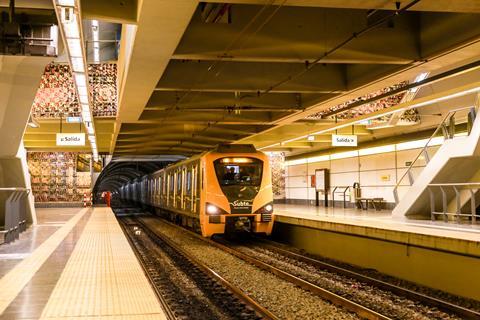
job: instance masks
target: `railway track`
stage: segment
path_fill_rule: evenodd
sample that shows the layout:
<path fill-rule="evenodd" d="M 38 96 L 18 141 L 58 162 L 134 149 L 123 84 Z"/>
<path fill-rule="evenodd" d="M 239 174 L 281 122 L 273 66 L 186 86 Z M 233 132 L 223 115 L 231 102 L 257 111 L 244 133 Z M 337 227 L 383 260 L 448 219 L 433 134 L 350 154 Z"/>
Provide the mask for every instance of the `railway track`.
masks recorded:
<path fill-rule="evenodd" d="M 260 238 L 255 238 L 256 241 L 260 243 L 260 246 L 284 256 L 288 258 L 308 264 L 320 269 L 335 273 L 347 277 L 352 278 L 363 283 L 368 284 L 377 288 L 391 292 L 414 301 L 418 301 L 430 306 L 435 307 L 444 311 L 453 313 L 466 319 L 480 319 L 480 312 L 434 297 L 424 294 L 381 280 L 329 263 L 282 248 L 279 244 L 272 241 Z"/>
<path fill-rule="evenodd" d="M 450 314 L 454 314 L 462 319 L 480 319 L 480 312 L 470 309 L 433 297 L 423 294 L 383 281 L 343 268 L 327 263 L 281 248 L 272 241 L 257 238 L 257 241 L 262 242 L 261 246 L 291 259 L 312 265 L 316 268 L 347 277 L 382 290 L 416 302 L 420 302 L 426 306 L 436 308 Z M 264 261 L 237 249 L 222 238 L 216 238 L 216 240 L 207 239 L 193 232 L 186 230 L 194 236 L 247 262 L 261 269 L 272 273 L 283 279 L 293 283 L 301 288 L 312 292 L 336 305 L 355 313 L 361 317 L 367 319 L 394 319 L 390 315 L 379 312 L 349 299 L 324 288 Z M 178 227 L 166 220 L 165 223 Z"/>
<path fill-rule="evenodd" d="M 300 267 L 305 267 L 305 265 L 309 265 L 321 270 L 347 278 L 352 279 L 359 282 L 399 296 L 415 302 L 420 302 L 426 306 L 436 308 L 450 314 L 454 314 L 462 319 L 480 319 L 480 312 L 470 309 L 433 297 L 423 294 L 383 281 L 328 263 L 311 258 L 279 247 L 279 245 L 267 240 L 256 238 L 256 242 L 254 242 L 255 249 L 247 247 L 248 250 L 258 252 L 259 248 L 266 249 L 284 257 L 280 261 L 279 265 L 290 265 L 299 266 L 297 262 L 301 262 Z M 245 253 L 245 250 L 238 249 L 238 244 L 233 244 L 223 238 L 217 237 L 213 242 L 216 246 L 248 261 L 265 269 L 275 273 L 288 273 L 295 283 L 301 283 L 305 281 L 314 286 L 316 285 L 307 280 L 284 271 L 284 267 L 277 271 L 276 263 L 268 262 L 258 258 L 253 254 Z M 384 312 L 377 311 L 377 314 L 381 314 L 383 318 L 388 318 Z M 324 297 L 337 304 L 337 301 L 328 299 L 328 295 Z M 313 287 L 311 291 L 316 293 L 317 289 Z M 347 304 L 345 308 L 351 308 Z M 308 289 L 308 284 L 304 289 Z M 335 294 L 333 291 L 329 293 Z M 432 314 L 432 318 L 436 318 Z"/>
<path fill-rule="evenodd" d="M 433 312 L 431 318 L 446 319 L 480 319 L 480 313 L 476 311 L 433 297 L 423 294 L 359 273 L 282 248 L 280 244 L 264 239 L 256 239 L 243 250 L 238 248 L 238 244 L 232 243 L 223 238 L 207 239 L 181 227 L 184 232 L 240 259 L 263 270 L 273 274 L 332 303 L 358 315 L 359 317 L 367 319 L 406 319 L 375 308 L 371 308 L 359 301 L 335 292 L 303 277 L 290 272 L 279 264 L 262 259 L 248 251 L 262 251 L 256 249 L 268 250 L 281 257 L 282 263 L 286 264 L 290 263 L 308 265 L 320 270 L 358 281 L 375 288 L 414 301 L 415 307 L 418 302 L 429 307 L 453 314 L 459 317 L 448 317 L 437 316 Z M 180 227 L 162 219 L 161 222 L 178 229 Z M 139 224 L 148 231 L 148 226 L 139 220 Z M 164 239 L 171 242 L 174 247 L 175 243 L 168 239 Z M 276 318 L 270 314 L 270 319 Z M 265 319 L 269 316 L 262 315 Z M 216 274 L 212 269 L 211 273 Z"/>
<path fill-rule="evenodd" d="M 167 316 L 170 320 L 191 319 L 208 319 L 212 318 L 229 319 L 270 319 L 274 320 L 278 318 L 244 293 L 201 262 L 196 259 L 172 241 L 160 234 L 152 231 L 139 220 L 133 217 L 120 217 L 119 221 L 136 253 L 159 298 Z M 185 277 L 188 277 L 189 288 L 184 288 L 184 293 L 178 286 L 178 277 L 171 277 L 164 266 L 170 264 L 159 258 L 159 251 L 169 258 Z M 202 291 L 202 298 L 197 294 L 192 294 L 192 291 Z M 192 282 L 197 288 L 191 289 Z"/>
<path fill-rule="evenodd" d="M 280 269 L 259 260 L 251 256 L 247 255 L 224 244 L 203 237 L 191 231 L 181 228 L 195 237 L 237 257 L 238 258 L 251 264 L 261 269 L 272 273 L 284 280 L 288 281 L 303 289 L 311 292 L 332 303 L 358 315 L 361 318 L 372 320 L 391 320 L 391 318 L 338 295 L 306 281 Z M 179 228 L 180 227 L 167 221 L 161 221 L 175 228 Z"/>

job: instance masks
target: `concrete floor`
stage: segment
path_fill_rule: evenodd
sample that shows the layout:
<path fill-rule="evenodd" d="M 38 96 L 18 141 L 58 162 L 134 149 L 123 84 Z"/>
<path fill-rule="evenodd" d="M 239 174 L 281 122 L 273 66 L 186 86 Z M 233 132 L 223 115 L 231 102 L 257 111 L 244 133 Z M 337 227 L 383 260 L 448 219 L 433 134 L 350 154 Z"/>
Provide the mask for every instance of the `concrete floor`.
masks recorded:
<path fill-rule="evenodd" d="M 137 259 L 110 208 L 85 209 L 81 208 L 38 209 L 38 225 L 31 227 L 21 235 L 21 239 L 9 244 L 0 246 L 0 319 L 49 319 L 98 318 L 108 317 L 114 319 L 165 319 L 158 301 Z"/>
<path fill-rule="evenodd" d="M 391 230 L 402 231 L 438 236 L 446 236 L 461 239 L 479 241 L 480 237 L 480 223 L 475 224 L 424 220 L 414 220 L 405 218 L 393 217 L 390 210 L 384 210 L 378 211 L 372 210 L 363 210 L 352 208 L 327 207 L 329 208 L 303 205 L 276 204 L 274 209 L 275 215 L 280 216 L 341 223 Z"/>

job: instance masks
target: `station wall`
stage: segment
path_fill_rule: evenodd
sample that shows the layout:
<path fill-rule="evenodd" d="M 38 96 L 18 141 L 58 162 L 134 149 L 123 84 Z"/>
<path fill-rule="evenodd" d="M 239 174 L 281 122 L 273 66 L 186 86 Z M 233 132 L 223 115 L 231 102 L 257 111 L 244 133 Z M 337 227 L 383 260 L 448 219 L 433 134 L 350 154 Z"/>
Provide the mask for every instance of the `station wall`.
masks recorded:
<path fill-rule="evenodd" d="M 332 200 L 332 192 L 335 187 L 351 186 L 356 182 L 360 183 L 362 197 L 383 197 L 387 202 L 387 207 L 392 209 L 394 202 L 393 189 L 407 170 L 409 163 L 415 159 L 422 149 L 398 150 L 392 147 L 393 151 L 364 155 L 360 152 L 348 156 L 349 152 L 343 154 L 332 155 L 323 161 L 309 160 L 305 163 L 293 164 L 286 163 L 285 176 L 285 199 L 286 203 L 315 204 L 315 190 L 311 185 L 311 176 L 315 174 L 315 169 L 328 169 L 330 181 L 329 200 Z M 425 159 L 421 156 L 415 164 L 412 171 L 414 178 L 422 171 L 426 164 Z M 409 187 L 408 178 L 404 178 L 398 190 L 400 199 Z M 432 157 L 439 146 L 428 147 L 428 154 Z M 343 201 L 343 195 L 336 193 L 335 198 L 336 205 Z M 323 201 L 323 194 L 319 198 Z"/>
<path fill-rule="evenodd" d="M 58 206 L 60 202 L 66 205 L 83 205 L 83 198 L 85 193 L 89 194 L 91 189 L 90 154 L 86 154 L 73 152 L 27 152 L 27 160 L 31 181 L 32 191 L 36 205 L 52 203 Z"/>

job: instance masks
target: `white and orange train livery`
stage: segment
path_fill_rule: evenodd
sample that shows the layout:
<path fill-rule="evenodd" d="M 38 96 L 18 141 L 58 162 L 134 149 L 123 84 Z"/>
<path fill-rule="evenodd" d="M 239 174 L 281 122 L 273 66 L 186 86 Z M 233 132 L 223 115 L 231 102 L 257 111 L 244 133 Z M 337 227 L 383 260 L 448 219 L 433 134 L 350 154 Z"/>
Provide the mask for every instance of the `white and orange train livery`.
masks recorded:
<path fill-rule="evenodd" d="M 273 225 L 273 199 L 270 166 L 268 157 L 263 153 L 257 150 L 251 145 L 231 144 L 233 145 L 219 145 L 216 149 L 171 165 L 150 175 L 143 177 L 121 187 L 119 191 L 121 198 L 154 208 L 157 214 L 167 215 L 171 219 L 178 223 L 195 229 L 205 237 L 242 230 L 270 235 Z"/>

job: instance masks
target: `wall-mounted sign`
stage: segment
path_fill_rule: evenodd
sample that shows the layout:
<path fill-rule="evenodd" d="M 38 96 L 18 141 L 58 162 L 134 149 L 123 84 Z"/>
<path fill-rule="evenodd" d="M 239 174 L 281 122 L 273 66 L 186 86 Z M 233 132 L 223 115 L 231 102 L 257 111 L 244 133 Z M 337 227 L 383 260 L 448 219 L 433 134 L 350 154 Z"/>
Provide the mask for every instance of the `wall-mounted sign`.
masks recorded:
<path fill-rule="evenodd" d="M 332 137 L 332 146 L 339 146 L 352 147 L 357 146 L 357 136 L 355 135 L 337 135 L 333 134 Z"/>
<path fill-rule="evenodd" d="M 57 133 L 56 136 L 56 145 L 59 146 L 84 146 L 85 144 L 85 134 L 83 133 Z"/>

